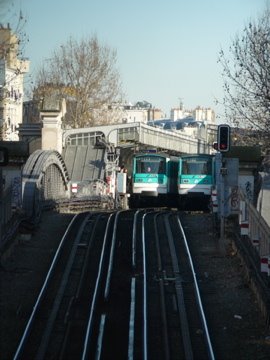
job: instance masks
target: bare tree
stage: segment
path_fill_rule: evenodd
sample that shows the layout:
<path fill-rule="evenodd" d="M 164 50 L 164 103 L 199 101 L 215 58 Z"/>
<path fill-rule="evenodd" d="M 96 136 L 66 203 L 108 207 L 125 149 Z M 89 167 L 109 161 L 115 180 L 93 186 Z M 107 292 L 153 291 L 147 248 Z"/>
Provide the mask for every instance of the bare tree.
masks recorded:
<path fill-rule="evenodd" d="M 4 58 L 12 50 L 11 47 L 16 47 L 18 51 L 16 55 L 19 57 L 23 57 L 26 43 L 28 42 L 28 37 L 25 31 L 25 27 L 27 20 L 19 6 L 17 0 L 12 1 L 10 0 L 0 0 L 0 25 L 1 29 L 12 29 L 12 33 L 17 36 L 13 38 L 15 43 L 10 42 L 9 38 L 2 37 L 0 44 L 0 58 Z"/>
<path fill-rule="evenodd" d="M 270 131 L 270 10 L 268 7 L 256 21 L 251 21 L 245 26 L 242 34 L 236 36 L 229 50 L 230 55 L 226 55 L 222 49 L 220 53 L 219 60 L 223 68 L 224 90 L 224 96 L 223 103 L 225 107 L 226 117 L 235 125 L 255 130 L 259 134 L 263 134 L 265 138 L 269 139 Z"/>
<path fill-rule="evenodd" d="M 121 97 L 121 86 L 119 73 L 116 67 L 116 51 L 100 44 L 96 36 L 79 42 L 71 38 L 57 50 L 53 54 L 51 58 L 45 61 L 43 67 L 38 71 L 34 97 L 42 98 L 49 91 L 56 91 L 66 99 L 67 107 L 67 114 L 64 121 L 66 126 L 77 127 L 83 127 L 100 123 L 100 112 L 113 102 L 120 101 Z M 95 110 L 99 109 L 99 117 Z"/>

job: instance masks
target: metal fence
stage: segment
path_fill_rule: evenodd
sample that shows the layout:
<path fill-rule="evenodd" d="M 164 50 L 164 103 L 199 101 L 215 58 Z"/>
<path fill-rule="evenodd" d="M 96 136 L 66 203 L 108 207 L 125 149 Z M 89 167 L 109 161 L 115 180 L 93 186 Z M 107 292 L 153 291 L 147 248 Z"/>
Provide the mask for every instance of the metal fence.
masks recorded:
<path fill-rule="evenodd" d="M 239 220 L 240 230 L 241 236 L 245 236 L 251 243 L 254 248 L 260 259 L 260 264 L 258 264 L 258 268 L 259 266 L 262 273 L 263 272 L 270 276 L 270 228 L 269 226 L 263 217 L 257 210 L 252 203 L 246 196 L 243 190 L 239 186 L 238 190 L 239 198 Z"/>
<path fill-rule="evenodd" d="M 102 196 L 107 195 L 108 191 L 108 185 L 105 181 L 97 179 L 98 180 L 92 180 L 77 182 L 72 183 L 71 186 L 72 195 L 78 197 L 86 197 L 84 196 L 93 197 Z"/>

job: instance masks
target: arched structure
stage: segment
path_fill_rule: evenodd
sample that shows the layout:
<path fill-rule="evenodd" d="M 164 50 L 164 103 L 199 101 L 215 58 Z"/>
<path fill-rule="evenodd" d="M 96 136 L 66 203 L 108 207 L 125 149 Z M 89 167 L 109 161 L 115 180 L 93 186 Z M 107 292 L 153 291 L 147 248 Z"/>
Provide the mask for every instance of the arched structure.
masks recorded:
<path fill-rule="evenodd" d="M 57 199 L 69 197 L 69 176 L 63 158 L 57 151 L 51 150 L 37 150 L 29 157 L 23 169 L 22 178 L 22 198 L 23 208 L 27 216 L 33 218 L 38 218 L 44 203 L 53 201 Z"/>

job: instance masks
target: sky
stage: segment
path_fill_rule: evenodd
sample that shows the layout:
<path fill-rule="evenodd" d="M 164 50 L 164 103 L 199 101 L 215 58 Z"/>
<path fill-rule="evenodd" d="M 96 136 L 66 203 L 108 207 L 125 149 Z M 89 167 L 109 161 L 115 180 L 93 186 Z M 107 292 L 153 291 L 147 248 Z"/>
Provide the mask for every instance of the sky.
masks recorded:
<path fill-rule="evenodd" d="M 25 45 L 23 55 L 30 60 L 30 78 L 34 78 L 35 73 L 44 61 L 52 55 L 53 51 L 65 44 L 70 37 L 79 40 L 96 35 L 100 43 L 109 47 L 117 52 L 117 67 L 120 73 L 124 93 L 128 102 L 134 103 L 144 100 L 150 102 L 153 107 L 162 109 L 169 118 L 171 108 L 178 107 L 181 101 L 186 109 L 192 109 L 197 106 L 210 107 L 216 112 L 217 118 L 222 117 L 223 111 L 222 107 L 216 105 L 216 99 L 221 101 L 223 96 L 222 68 L 218 61 L 218 55 L 221 48 L 228 54 L 228 49 L 236 35 L 241 33 L 250 20 L 256 20 L 266 7 L 267 0 L 125 0 L 0 0 L 0 23 L 5 25 L 8 21 L 13 25 L 21 13 L 25 22 L 23 29 L 29 41 Z"/>

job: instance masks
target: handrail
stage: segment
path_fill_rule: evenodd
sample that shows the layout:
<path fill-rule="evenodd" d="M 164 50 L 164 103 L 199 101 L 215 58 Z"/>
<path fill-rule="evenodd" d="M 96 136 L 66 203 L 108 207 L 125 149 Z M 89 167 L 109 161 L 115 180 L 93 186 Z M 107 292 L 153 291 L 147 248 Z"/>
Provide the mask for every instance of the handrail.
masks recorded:
<path fill-rule="evenodd" d="M 238 191 L 239 197 L 240 202 L 242 202 L 242 208 L 240 212 L 239 217 L 241 223 L 241 218 L 245 214 L 246 225 L 248 229 L 248 233 L 247 234 L 250 239 L 252 243 L 256 248 L 260 257 L 270 257 L 270 228 L 266 221 L 253 205 L 247 198 L 243 190 L 239 187 Z"/>

